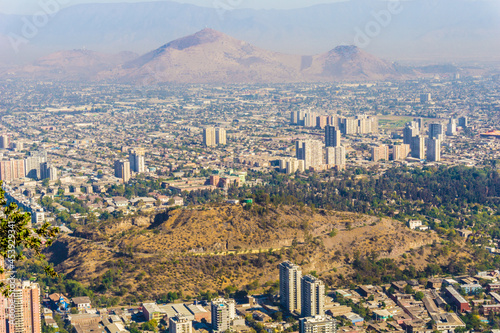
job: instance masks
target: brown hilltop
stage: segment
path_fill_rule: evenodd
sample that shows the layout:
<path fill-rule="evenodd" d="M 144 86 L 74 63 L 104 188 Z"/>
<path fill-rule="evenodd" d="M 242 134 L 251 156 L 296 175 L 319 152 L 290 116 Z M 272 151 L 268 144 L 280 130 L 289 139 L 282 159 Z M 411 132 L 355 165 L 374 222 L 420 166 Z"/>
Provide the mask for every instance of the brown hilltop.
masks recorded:
<path fill-rule="evenodd" d="M 115 281 L 115 290 L 125 288 L 129 294 L 149 297 L 174 290 L 183 290 L 184 294 L 194 295 L 201 290 L 220 290 L 230 285 L 241 288 L 256 280 L 261 284 L 276 280 L 276 263 L 289 259 L 301 265 L 305 272 L 315 270 L 324 278 L 335 279 L 338 274 L 347 274 L 351 272 L 345 260 L 350 261 L 357 255 L 366 256 L 375 254 L 379 258 L 393 258 L 399 260 L 403 254 L 439 240 L 437 234 L 412 231 L 398 221 L 359 214 L 283 206 L 248 211 L 239 206 L 225 205 L 209 205 L 190 210 L 180 209 L 156 216 L 130 218 L 94 226 L 85 226 L 74 234 L 78 237 L 62 236 L 48 251 L 48 257 L 56 266 L 56 270 L 86 284 L 99 284 L 100 278 L 109 269 L 120 270 L 120 278 Z M 416 256 L 412 264 L 419 268 L 427 264 L 426 257 L 430 250 L 423 249 L 421 254 Z M 334 228 L 337 235 L 331 233 Z"/>

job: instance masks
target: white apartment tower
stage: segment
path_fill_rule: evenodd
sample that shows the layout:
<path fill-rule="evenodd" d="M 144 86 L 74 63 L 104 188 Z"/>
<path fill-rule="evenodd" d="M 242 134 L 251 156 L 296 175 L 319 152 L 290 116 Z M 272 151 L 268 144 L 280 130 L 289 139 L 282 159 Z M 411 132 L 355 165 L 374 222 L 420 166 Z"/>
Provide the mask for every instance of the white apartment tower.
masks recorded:
<path fill-rule="evenodd" d="M 300 313 L 302 304 L 301 299 L 301 284 L 302 272 L 300 267 L 296 265 L 289 261 L 285 261 L 278 265 L 279 272 L 280 286 L 280 300 L 282 307 L 291 313 L 296 312 Z"/>
<path fill-rule="evenodd" d="M 308 317 L 320 315 L 324 315 L 325 293 L 325 287 L 324 283 L 320 280 L 311 275 L 307 275 L 302 278 L 302 282 L 301 286 L 302 290 L 302 296 L 301 315 L 304 317 Z"/>
<path fill-rule="evenodd" d="M 317 167 L 323 165 L 323 145 L 321 141 L 313 140 L 306 140 L 302 141 L 296 141 L 296 156 L 298 160 L 304 160 L 304 166 L 307 171 L 311 167 Z"/>
<path fill-rule="evenodd" d="M 203 129 L 203 144 L 208 147 L 211 147 L 216 146 L 215 129 L 214 127 L 207 127 Z"/>
<path fill-rule="evenodd" d="M 169 321 L 169 333 L 193 333 L 193 329 L 192 320 L 188 319 L 185 315 L 179 314 L 178 315 L 170 318 Z"/>

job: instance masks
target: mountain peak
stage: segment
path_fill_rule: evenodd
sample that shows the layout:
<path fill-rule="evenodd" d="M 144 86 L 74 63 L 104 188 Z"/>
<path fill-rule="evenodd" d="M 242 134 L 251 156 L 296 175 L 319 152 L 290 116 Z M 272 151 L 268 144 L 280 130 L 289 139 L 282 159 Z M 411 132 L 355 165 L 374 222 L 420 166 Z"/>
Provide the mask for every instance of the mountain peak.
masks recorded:
<path fill-rule="evenodd" d="M 229 38 L 228 36 L 216 30 L 210 28 L 206 28 L 199 31 L 194 34 L 184 37 L 175 40 L 165 45 L 165 48 L 173 48 L 179 50 L 183 50 L 195 46 L 203 44 L 212 43 L 218 40 L 222 39 Z"/>
<path fill-rule="evenodd" d="M 361 51 L 357 46 L 353 45 L 339 45 L 329 52 L 334 53 L 344 57 L 348 57 L 352 56 L 361 52 Z"/>

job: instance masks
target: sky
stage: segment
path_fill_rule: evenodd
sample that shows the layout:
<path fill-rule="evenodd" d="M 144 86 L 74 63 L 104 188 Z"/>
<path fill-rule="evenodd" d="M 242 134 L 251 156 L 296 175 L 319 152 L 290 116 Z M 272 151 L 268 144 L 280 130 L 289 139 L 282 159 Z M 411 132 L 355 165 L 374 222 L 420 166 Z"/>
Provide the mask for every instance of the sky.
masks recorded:
<path fill-rule="evenodd" d="M 193 4 L 206 7 L 224 7 L 237 9 L 238 8 L 269 9 L 284 9 L 301 8 L 319 4 L 330 3 L 350 0 L 171 0 L 176 2 Z M 9 14 L 32 14 L 39 10 L 41 3 L 48 3 L 52 1 L 57 1 L 62 4 L 65 3 L 64 7 L 82 3 L 104 3 L 137 2 L 149 2 L 155 0 L 0 0 L 0 13 Z"/>

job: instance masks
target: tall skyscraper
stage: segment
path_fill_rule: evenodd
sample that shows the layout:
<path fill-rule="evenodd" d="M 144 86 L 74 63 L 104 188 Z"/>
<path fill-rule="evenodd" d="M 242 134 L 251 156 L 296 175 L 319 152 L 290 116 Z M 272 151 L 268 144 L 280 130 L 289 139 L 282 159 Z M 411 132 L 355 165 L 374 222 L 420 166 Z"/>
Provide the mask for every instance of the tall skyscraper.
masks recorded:
<path fill-rule="evenodd" d="M 328 147 L 336 147 L 340 146 L 341 135 L 340 130 L 333 126 L 329 125 L 328 124 L 325 128 L 325 146 Z"/>
<path fill-rule="evenodd" d="M 286 310 L 291 313 L 296 312 L 301 312 L 301 284 L 302 272 L 300 267 L 296 265 L 289 261 L 285 261 L 278 265 L 279 272 L 280 286 L 280 302 L 282 306 Z"/>
<path fill-rule="evenodd" d="M 311 167 L 318 167 L 323 165 L 323 146 L 321 141 L 313 140 L 306 140 L 302 141 L 296 141 L 296 158 L 300 160 L 304 160 L 304 166 L 307 171 Z"/>
<path fill-rule="evenodd" d="M 217 128 L 216 127 L 215 132 L 216 145 L 226 145 L 226 130 L 223 128 Z"/>
<path fill-rule="evenodd" d="M 214 127 L 207 127 L 203 129 L 203 144 L 208 147 L 211 147 L 216 146 L 215 129 Z"/>
<path fill-rule="evenodd" d="M 427 140 L 427 160 L 436 162 L 441 160 L 441 144 L 439 139 L 431 138 Z"/>
<path fill-rule="evenodd" d="M 450 118 L 447 126 L 447 130 L 446 135 L 448 136 L 452 136 L 456 135 L 456 120 L 452 118 Z"/>
<path fill-rule="evenodd" d="M 388 161 L 389 159 L 389 147 L 385 145 L 380 145 L 382 146 L 374 147 L 372 149 L 371 155 L 372 161 L 378 161 L 383 160 Z"/>
<path fill-rule="evenodd" d="M 169 333 L 193 333 L 193 331 L 192 320 L 189 319 L 185 316 L 181 314 L 176 315 L 178 316 L 170 317 L 169 320 Z"/>
<path fill-rule="evenodd" d="M 324 283 L 320 280 L 311 275 L 305 275 L 301 280 L 302 295 L 301 298 L 302 302 L 301 307 L 301 315 L 304 317 L 309 317 L 319 315 L 324 315 L 325 311 L 324 309 L 325 297 L 325 287 Z"/>
<path fill-rule="evenodd" d="M 334 165 L 342 169 L 345 167 L 346 163 L 346 154 L 345 147 L 341 146 L 337 146 L 339 147 L 327 147 L 326 150 L 326 164 L 330 165 Z"/>
<path fill-rule="evenodd" d="M 317 119 L 316 127 L 321 128 L 319 129 L 324 129 L 328 123 L 329 119 L 329 117 L 325 115 L 320 115 L 322 116 L 318 116 Z"/>
<path fill-rule="evenodd" d="M 468 118 L 467 116 L 463 116 L 459 118 L 458 119 L 458 126 L 463 128 L 467 128 L 468 126 Z"/>
<path fill-rule="evenodd" d="M 415 158 L 422 159 L 420 160 L 425 159 L 425 137 L 422 135 L 417 135 L 412 138 L 411 152 L 411 156 Z"/>
<path fill-rule="evenodd" d="M 25 163 L 25 172 L 26 176 L 35 179 L 41 179 L 41 165 L 42 163 L 47 161 L 47 152 L 43 150 L 41 151 L 36 151 L 30 152 L 30 156 L 26 158 Z"/>
<path fill-rule="evenodd" d="M 403 130 L 403 143 L 411 145 L 412 141 L 412 138 L 419 134 L 419 131 L 418 124 L 417 124 L 413 121 L 408 123 L 407 123 L 404 129 Z"/>
<path fill-rule="evenodd" d="M 130 179 L 130 163 L 129 161 L 121 160 L 116 160 L 114 163 L 114 167 L 115 177 L 120 178 L 121 178 L 124 183 L 128 182 Z"/>
<path fill-rule="evenodd" d="M 437 139 L 442 140 L 443 134 L 444 136 L 443 129 L 443 124 L 439 123 L 432 123 L 430 124 L 429 125 L 429 138 L 433 139 Z"/>
<path fill-rule="evenodd" d="M 323 315 L 321 316 L 308 317 L 299 319 L 299 333 L 336 333 L 337 329 L 336 321 L 332 318 Z"/>
<path fill-rule="evenodd" d="M 10 145 L 10 143 L 9 136 L 7 134 L 3 134 L 1 135 L 0 136 L 0 148 L 4 149 L 8 149 Z"/>
<path fill-rule="evenodd" d="M 130 167 L 131 171 L 133 171 L 137 173 L 141 173 L 145 172 L 145 151 L 143 148 L 139 148 L 130 151 L 129 158 Z"/>
<path fill-rule="evenodd" d="M 211 318 L 212 328 L 214 332 L 224 332 L 229 329 L 231 325 L 231 321 L 236 317 L 235 304 L 234 300 L 226 300 L 222 298 L 218 298 L 211 301 Z"/>
<path fill-rule="evenodd" d="M 316 127 L 317 121 L 317 114 L 314 112 L 313 112 L 310 111 L 305 113 L 304 122 L 304 126 L 307 127 Z"/>
<path fill-rule="evenodd" d="M 16 282 L 16 286 L 13 291 L 12 298 L 14 303 L 15 315 L 13 319 L 9 317 L 9 323 L 5 326 L 14 328 L 14 333 L 41 333 L 40 289 L 38 284 L 28 281 Z M 0 322 L 0 330 L 4 329 Z"/>
<path fill-rule="evenodd" d="M 45 179 L 47 178 L 52 181 L 53 180 L 57 180 L 58 178 L 58 174 L 57 169 L 48 162 L 43 162 L 41 165 L 41 179 Z"/>

